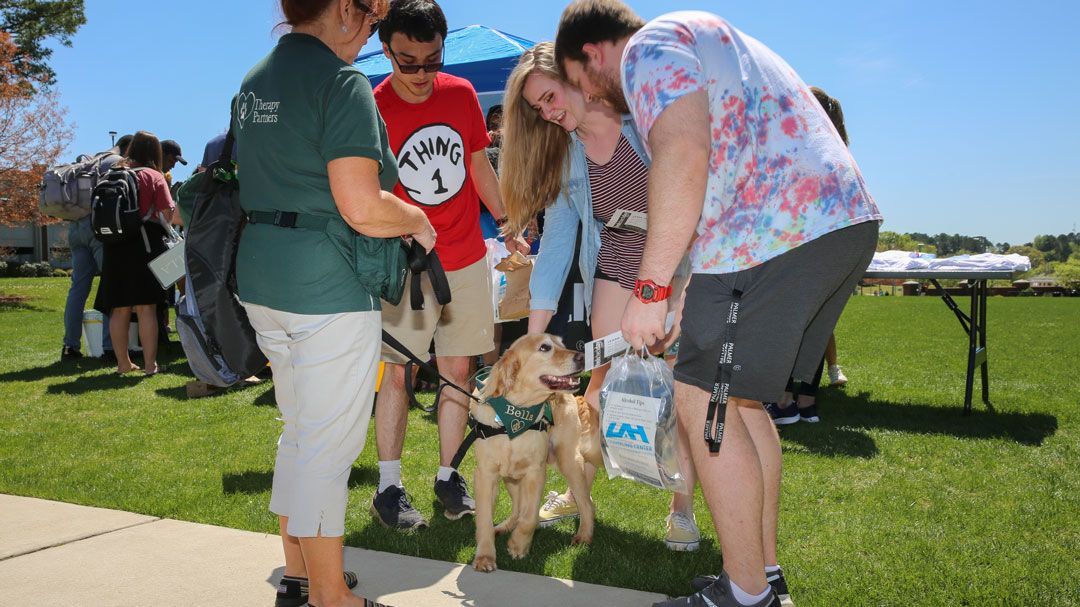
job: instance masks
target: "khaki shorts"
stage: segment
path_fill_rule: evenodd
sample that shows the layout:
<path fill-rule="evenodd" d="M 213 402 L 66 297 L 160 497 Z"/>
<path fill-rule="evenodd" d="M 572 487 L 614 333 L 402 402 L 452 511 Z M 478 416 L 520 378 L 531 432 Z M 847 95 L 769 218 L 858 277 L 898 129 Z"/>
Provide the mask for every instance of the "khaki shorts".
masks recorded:
<path fill-rule="evenodd" d="M 436 356 L 472 356 L 484 354 L 494 349 L 494 312 L 492 298 L 491 274 L 486 257 L 463 269 L 446 273 L 451 292 L 451 302 L 444 306 L 437 303 L 429 278 L 426 273 L 422 277 L 422 289 L 424 296 L 425 310 L 412 311 L 408 287 L 398 306 L 391 306 L 383 302 L 382 316 L 384 329 L 413 353 L 424 359 L 434 337 Z M 382 344 L 382 361 L 403 365 L 408 358 Z"/>

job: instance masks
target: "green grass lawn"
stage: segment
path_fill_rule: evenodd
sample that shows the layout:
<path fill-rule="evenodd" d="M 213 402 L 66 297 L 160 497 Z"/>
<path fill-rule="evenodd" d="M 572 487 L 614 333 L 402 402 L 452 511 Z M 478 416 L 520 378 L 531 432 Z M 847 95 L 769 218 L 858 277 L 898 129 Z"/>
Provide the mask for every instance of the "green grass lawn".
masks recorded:
<path fill-rule="evenodd" d="M 977 403 L 973 417 L 961 417 L 966 341 L 955 318 L 937 298 L 855 297 L 837 330 L 842 365 L 851 381 L 846 390 L 823 389 L 822 424 L 794 426 L 783 430 L 785 465 L 780 526 L 780 556 L 798 606 L 927 605 L 1080 605 L 1080 585 L 1075 574 L 1080 545 L 1080 412 L 1080 299 L 995 298 L 988 307 L 993 413 Z M 1 279 L 0 295 L 28 297 L 23 303 L 0 298 L 0 492 L 37 497 L 276 534 L 276 520 L 267 510 L 278 424 L 270 383 L 197 401 L 184 398 L 187 371 L 177 347 L 164 356 L 169 371 L 149 379 L 119 378 L 97 363 L 59 364 L 65 279 Z M 706 536 L 698 553 L 670 553 L 661 542 L 668 495 L 629 481 L 599 479 L 594 491 L 599 521 L 592 547 L 570 547 L 573 522 L 538 532 L 530 557 L 517 563 L 506 556 L 504 539 L 498 543 L 501 568 L 672 594 L 685 594 L 691 574 L 718 570 L 721 559 L 710 518 L 699 497 L 696 514 Z M 470 562 L 474 553 L 472 519 L 452 523 L 438 515 L 428 530 L 410 537 L 375 525 L 366 510 L 378 479 L 373 430 L 352 475 L 346 543 L 350 545 L 449 561 Z M 433 514 L 432 482 L 437 463 L 437 434 L 431 417 L 416 409 L 411 415 L 404 462 L 405 483 L 423 513 Z M 553 472 L 548 488 L 562 488 Z M 509 510 L 504 494 L 499 511 Z"/>

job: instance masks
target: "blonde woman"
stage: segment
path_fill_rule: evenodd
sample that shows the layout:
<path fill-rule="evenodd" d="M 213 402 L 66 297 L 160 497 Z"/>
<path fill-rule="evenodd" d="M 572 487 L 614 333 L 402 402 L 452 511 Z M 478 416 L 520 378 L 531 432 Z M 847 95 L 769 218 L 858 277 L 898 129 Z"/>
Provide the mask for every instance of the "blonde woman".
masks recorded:
<path fill-rule="evenodd" d="M 501 189 L 509 220 L 508 233 L 520 233 L 539 212 L 545 211 L 545 226 L 531 282 L 529 333 L 545 331 L 553 315 L 572 263 L 579 226 L 583 232 L 578 263 L 585 285 L 585 303 L 595 338 L 618 332 L 624 308 L 632 296 L 645 241 L 644 233 L 605 226 L 619 210 L 645 214 L 649 160 L 629 115 L 621 115 L 605 104 L 587 99 L 582 92 L 563 80 L 555 62 L 553 44 L 546 41 L 525 52 L 509 78 L 504 106 L 503 141 L 500 164 Z M 673 550 L 696 550 L 701 539 L 693 514 L 692 495 L 675 494 L 666 521 L 666 545 Z M 552 492 L 540 512 L 541 525 L 578 515 L 572 492 L 560 494 Z M 596 409 L 607 367 L 594 368 L 585 398 Z M 590 484 L 597 470 L 590 468 Z"/>

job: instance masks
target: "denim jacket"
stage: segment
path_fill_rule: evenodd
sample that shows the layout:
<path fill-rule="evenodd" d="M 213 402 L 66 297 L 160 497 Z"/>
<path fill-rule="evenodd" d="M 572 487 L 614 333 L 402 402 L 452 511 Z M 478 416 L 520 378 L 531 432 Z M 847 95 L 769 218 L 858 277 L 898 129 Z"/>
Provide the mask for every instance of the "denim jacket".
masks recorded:
<path fill-rule="evenodd" d="M 556 311 L 562 291 L 570 270 L 579 224 L 583 226 L 582 241 L 578 262 L 581 275 L 584 281 L 586 313 L 590 316 L 595 272 L 601 240 L 602 223 L 595 220 L 584 145 L 573 131 L 569 152 L 569 177 L 556 201 L 545 212 L 544 228 L 539 251 L 530 280 L 530 309 Z M 652 161 L 646 153 L 630 115 L 623 115 L 622 120 L 622 134 L 648 168 Z"/>

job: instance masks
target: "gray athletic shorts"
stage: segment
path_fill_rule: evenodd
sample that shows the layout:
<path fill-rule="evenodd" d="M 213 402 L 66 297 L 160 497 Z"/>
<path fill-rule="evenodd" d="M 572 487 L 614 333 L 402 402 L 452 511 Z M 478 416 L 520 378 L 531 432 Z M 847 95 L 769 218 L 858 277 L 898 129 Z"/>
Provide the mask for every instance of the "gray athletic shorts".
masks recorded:
<path fill-rule="evenodd" d="M 851 226 L 825 235 L 750 269 L 728 274 L 694 274 L 687 289 L 681 325 L 681 344 L 674 374 L 677 381 L 711 392 L 716 382 L 727 319 L 735 291 L 742 291 L 737 322 L 732 328 L 732 355 L 730 396 L 755 401 L 775 402 L 780 401 L 789 377 L 809 382 L 814 376 L 829 339 L 850 296 L 871 261 L 877 243 L 879 222 L 873 221 Z"/>

